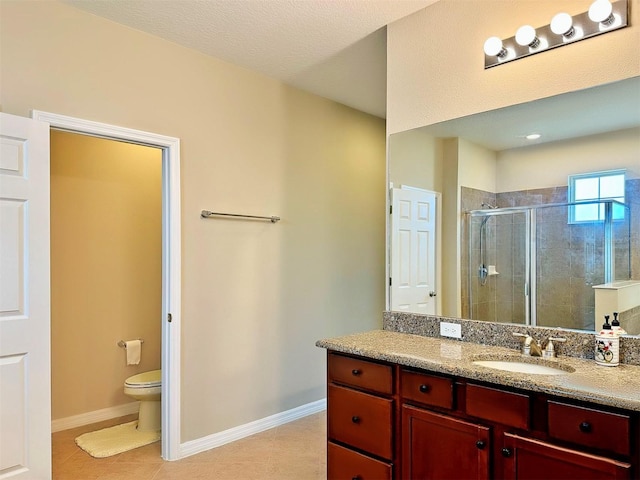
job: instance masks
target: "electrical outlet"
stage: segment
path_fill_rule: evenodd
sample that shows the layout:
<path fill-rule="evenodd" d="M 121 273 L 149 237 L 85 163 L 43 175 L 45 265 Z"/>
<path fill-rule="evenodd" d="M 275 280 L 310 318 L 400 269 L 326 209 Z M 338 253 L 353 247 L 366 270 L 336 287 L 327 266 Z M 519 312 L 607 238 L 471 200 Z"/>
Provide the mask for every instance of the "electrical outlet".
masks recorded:
<path fill-rule="evenodd" d="M 453 323 L 445 322 L 440 322 L 440 335 L 446 337 L 461 339 L 461 325 Z"/>

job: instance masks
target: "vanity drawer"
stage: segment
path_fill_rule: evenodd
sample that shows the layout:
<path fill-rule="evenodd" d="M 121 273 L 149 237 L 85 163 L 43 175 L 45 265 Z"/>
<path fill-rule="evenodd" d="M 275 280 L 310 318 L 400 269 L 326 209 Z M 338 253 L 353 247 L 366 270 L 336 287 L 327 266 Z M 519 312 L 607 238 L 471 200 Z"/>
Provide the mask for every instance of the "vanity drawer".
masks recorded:
<path fill-rule="evenodd" d="M 575 406 L 553 401 L 548 401 L 548 434 L 553 438 L 585 446 L 606 450 L 623 455 L 630 455 L 630 435 L 631 421 L 630 416 L 602 411 L 590 408 Z"/>
<path fill-rule="evenodd" d="M 328 356 L 328 376 L 329 382 L 339 383 L 383 394 L 391 395 L 393 392 L 393 378 L 391 366 L 331 353 Z"/>
<path fill-rule="evenodd" d="M 405 370 L 401 371 L 401 394 L 404 399 L 421 403 L 427 405 L 451 409 L 453 408 L 453 380 L 449 378 L 437 376 Z"/>
<path fill-rule="evenodd" d="M 332 480 L 350 480 L 354 479 L 363 480 L 392 480 L 392 468 L 390 464 L 372 458 L 336 444 L 329 442 L 328 445 L 327 479 Z"/>
<path fill-rule="evenodd" d="M 341 442 L 383 458 L 392 459 L 393 446 L 392 448 L 393 400 L 379 397 L 361 392 L 329 384 L 327 397 L 328 421 L 328 438 Z"/>
<path fill-rule="evenodd" d="M 515 393 L 473 384 L 466 384 L 465 407 L 465 412 L 469 415 L 479 418 L 496 422 L 504 425 L 527 430 L 530 425 L 530 397 L 525 394 Z"/>

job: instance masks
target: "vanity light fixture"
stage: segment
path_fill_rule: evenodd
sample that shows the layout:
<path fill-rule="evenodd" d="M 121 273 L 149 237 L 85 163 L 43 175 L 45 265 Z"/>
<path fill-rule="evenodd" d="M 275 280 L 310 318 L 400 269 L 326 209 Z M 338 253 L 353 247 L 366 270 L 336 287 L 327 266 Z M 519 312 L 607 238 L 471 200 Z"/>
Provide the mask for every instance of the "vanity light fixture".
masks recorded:
<path fill-rule="evenodd" d="M 502 58 L 507 56 L 508 51 L 504 48 L 502 40 L 499 38 L 494 36 L 487 39 L 484 44 L 484 51 L 486 55 L 494 57 Z"/>
<path fill-rule="evenodd" d="M 521 46 L 527 46 L 532 49 L 538 47 L 540 44 L 540 40 L 536 34 L 536 30 L 532 26 L 528 25 L 524 25 L 517 30 L 515 37 L 516 42 Z"/>
<path fill-rule="evenodd" d="M 552 20 L 550 26 L 551 31 L 557 35 L 561 35 L 568 39 L 575 35 L 576 31 L 573 25 L 573 18 L 567 13 L 562 12 L 555 15 Z"/>
<path fill-rule="evenodd" d="M 615 19 L 613 12 L 613 6 L 609 0 L 597 0 L 592 3 L 589 9 L 588 13 L 589 19 L 600 24 L 605 27 L 611 26 L 614 23 Z"/>
<path fill-rule="evenodd" d="M 622 28 L 628 26 L 629 0 L 618 0 L 612 2 L 608 0 L 594 0 L 588 11 L 572 16 L 564 12 L 556 14 L 548 25 L 536 28 L 530 25 L 521 26 L 514 36 L 506 39 L 501 39 L 497 37 L 491 37 L 484 43 L 485 65 L 486 69 L 527 56 Z"/>
<path fill-rule="evenodd" d="M 541 138 L 541 134 L 537 133 L 533 133 L 525 136 L 525 139 L 530 140 L 536 140 L 540 138 Z"/>

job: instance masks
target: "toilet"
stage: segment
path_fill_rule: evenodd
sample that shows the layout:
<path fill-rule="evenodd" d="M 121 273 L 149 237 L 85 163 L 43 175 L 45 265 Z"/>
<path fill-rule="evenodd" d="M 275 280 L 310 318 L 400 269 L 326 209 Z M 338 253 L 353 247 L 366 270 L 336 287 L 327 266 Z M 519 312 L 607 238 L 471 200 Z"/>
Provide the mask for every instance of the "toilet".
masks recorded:
<path fill-rule="evenodd" d="M 129 396 L 140 402 L 138 425 L 137 427 L 138 431 L 161 431 L 161 370 L 154 370 L 134 375 L 126 379 L 124 385 L 124 393 Z"/>

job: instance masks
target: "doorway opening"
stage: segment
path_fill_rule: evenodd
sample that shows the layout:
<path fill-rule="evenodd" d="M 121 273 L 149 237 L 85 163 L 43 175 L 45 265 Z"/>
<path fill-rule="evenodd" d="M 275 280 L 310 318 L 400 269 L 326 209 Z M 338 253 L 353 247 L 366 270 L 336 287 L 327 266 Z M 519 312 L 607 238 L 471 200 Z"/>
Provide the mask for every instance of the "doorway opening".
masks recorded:
<path fill-rule="evenodd" d="M 162 403 L 161 411 L 162 433 L 162 458 L 166 460 L 176 460 L 180 458 L 180 274 L 181 267 L 180 250 L 180 179 L 179 158 L 180 144 L 179 139 L 151 133 L 35 110 L 32 114 L 33 119 L 50 123 L 51 130 L 61 130 L 67 132 L 159 149 L 161 153 L 161 282 L 160 335 L 161 339 Z M 117 214 L 117 212 L 98 211 L 89 213 L 96 216 Z M 145 212 L 139 212 L 141 220 Z"/>

